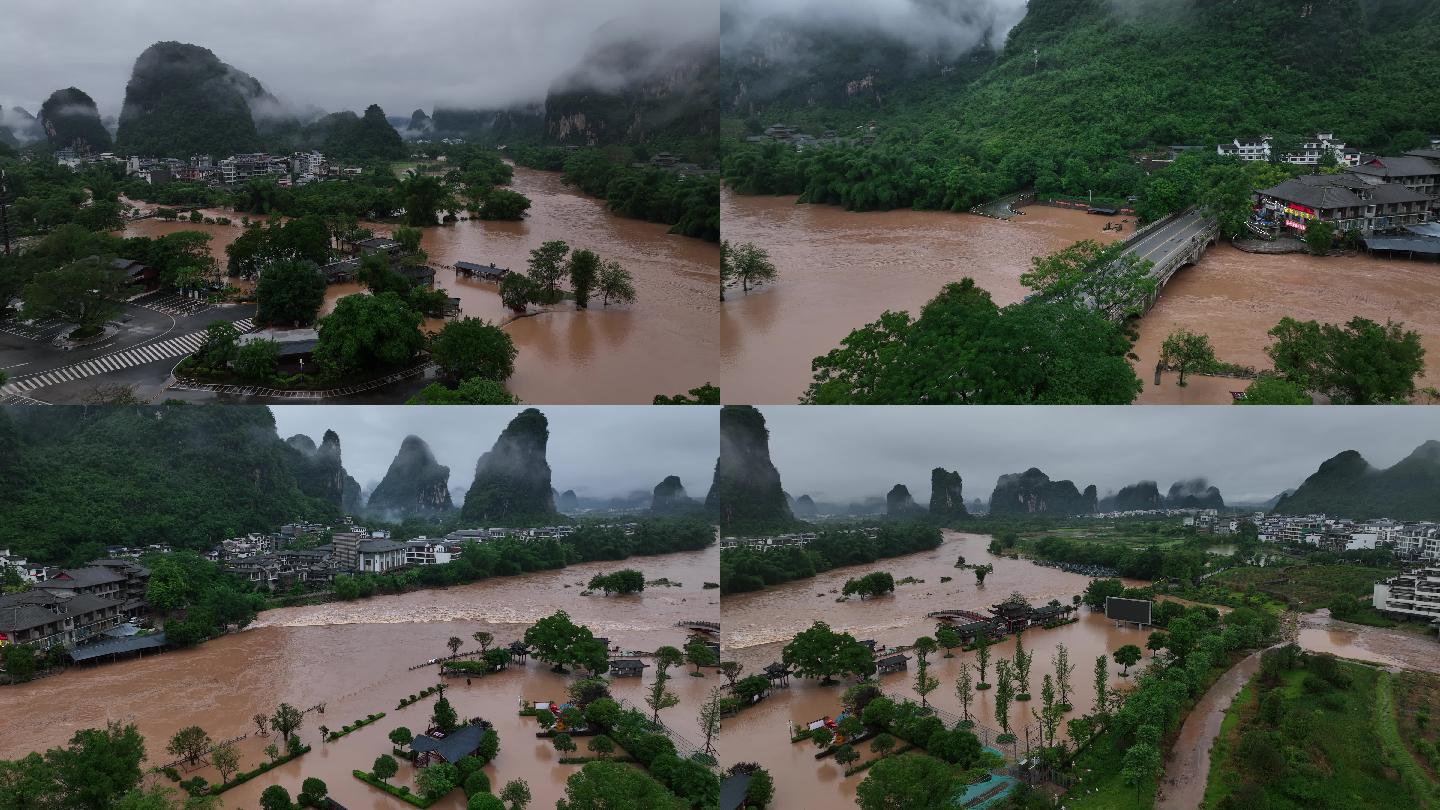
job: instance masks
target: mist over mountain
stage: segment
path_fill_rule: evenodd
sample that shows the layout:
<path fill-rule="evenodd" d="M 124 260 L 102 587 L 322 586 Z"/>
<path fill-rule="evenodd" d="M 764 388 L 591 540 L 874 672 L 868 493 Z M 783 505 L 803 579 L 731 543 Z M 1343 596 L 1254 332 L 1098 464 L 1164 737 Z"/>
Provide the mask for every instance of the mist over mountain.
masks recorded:
<path fill-rule="evenodd" d="M 129 154 L 187 156 L 194 154 L 225 155 L 261 150 L 262 142 L 256 121 L 284 122 L 280 102 L 253 77 L 225 63 L 206 47 L 167 40 L 150 46 L 136 59 L 126 90 L 117 137 L 118 148 Z"/>
<path fill-rule="evenodd" d="M 300 456 L 295 463 L 297 470 L 297 481 L 303 492 L 335 505 L 344 515 L 358 515 L 363 507 L 364 501 L 359 483 L 344 470 L 339 436 L 332 430 L 326 430 L 318 447 L 308 435 L 297 434 L 286 439 L 286 444 Z"/>
<path fill-rule="evenodd" d="M 722 406 L 720 413 L 720 453 L 716 463 L 714 478 L 705 502 L 707 513 L 727 532 L 766 531 L 788 527 L 796 522 L 781 483 L 780 475 L 770 458 L 768 433 L 763 415 L 752 406 Z"/>
<path fill-rule="evenodd" d="M 1118 492 L 1100 499 L 1095 508 L 1101 512 L 1154 510 L 1164 508 L 1164 500 L 1159 491 L 1157 481 L 1142 481 L 1121 488 Z"/>
<path fill-rule="evenodd" d="M 688 513 L 699 509 L 702 505 L 688 496 L 679 476 L 672 475 L 667 477 L 654 488 L 650 508 L 651 514 L 662 515 L 671 515 Z"/>
<path fill-rule="evenodd" d="M 1206 478 L 1196 478 L 1188 480 L 1175 482 L 1169 489 L 1165 499 L 1165 507 L 1170 508 L 1206 508 L 1221 509 L 1225 508 L 1225 502 L 1218 488 L 1210 485 Z"/>
<path fill-rule="evenodd" d="M 454 510 L 448 486 L 450 469 L 446 466 L 439 464 L 427 443 L 417 436 L 411 435 L 404 439 L 385 476 L 370 494 L 366 507 L 367 514 L 393 522 L 398 522 L 410 517 L 444 517 Z"/>
<path fill-rule="evenodd" d="M 110 149 L 112 141 L 100 118 L 95 101 L 86 93 L 74 86 L 53 92 L 41 106 L 37 121 L 49 143 L 57 147 L 69 147 L 78 142 L 98 152 Z"/>
<path fill-rule="evenodd" d="M 546 448 L 549 437 L 548 420 L 538 409 L 528 408 L 513 418 L 497 439 L 491 450 L 482 455 L 477 462 L 475 476 L 461 510 L 461 519 L 484 525 L 528 525 L 554 521 L 558 515 L 553 499 L 550 467 L 546 459 Z"/>
<path fill-rule="evenodd" d="M 943 522 L 963 519 L 969 516 L 963 498 L 963 481 L 958 471 L 948 471 L 937 466 L 931 473 L 931 492 L 928 508 L 932 517 Z"/>
<path fill-rule="evenodd" d="M 1088 513 L 1088 503 L 1072 482 L 1067 480 L 1053 481 L 1039 469 L 1032 467 L 1024 472 L 1000 476 L 990 499 L 989 515 L 1010 517 L 1039 515 L 1054 516 L 1069 516 Z"/>
<path fill-rule="evenodd" d="M 1406 458 L 1386 469 L 1375 469 L 1358 451 L 1346 450 L 1327 460 L 1291 494 L 1281 496 L 1273 510 L 1278 513 L 1291 514 L 1321 513 L 1357 519 L 1388 517 L 1404 520 L 1440 520 L 1440 441 L 1430 440 L 1419 446 Z"/>

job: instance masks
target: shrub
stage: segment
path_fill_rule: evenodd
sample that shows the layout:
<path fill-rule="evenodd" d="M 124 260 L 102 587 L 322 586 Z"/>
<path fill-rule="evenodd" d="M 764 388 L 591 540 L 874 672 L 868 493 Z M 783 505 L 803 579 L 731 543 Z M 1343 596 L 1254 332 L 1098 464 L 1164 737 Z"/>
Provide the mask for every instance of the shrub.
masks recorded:
<path fill-rule="evenodd" d="M 477 770 L 466 777 L 463 783 L 463 791 L 468 796 L 473 796 L 480 793 L 486 793 L 490 791 L 490 781 L 487 775 L 483 771 Z"/>

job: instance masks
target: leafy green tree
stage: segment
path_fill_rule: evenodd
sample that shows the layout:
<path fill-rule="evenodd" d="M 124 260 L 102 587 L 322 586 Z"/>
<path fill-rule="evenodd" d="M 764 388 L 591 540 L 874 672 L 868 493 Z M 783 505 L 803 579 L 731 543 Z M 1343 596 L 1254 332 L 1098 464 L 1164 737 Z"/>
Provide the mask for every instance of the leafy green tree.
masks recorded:
<path fill-rule="evenodd" d="M 505 783 L 498 797 L 508 805 L 507 810 L 524 810 L 532 798 L 528 783 L 523 779 L 513 779 Z"/>
<path fill-rule="evenodd" d="M 1047 300 L 1067 302 L 1118 317 L 1139 314 L 1156 289 L 1156 281 L 1150 277 L 1152 263 L 1126 251 L 1124 243 L 1117 242 L 1105 245 L 1085 239 L 1055 253 L 1033 259 L 1031 271 L 1021 275 L 1021 282 Z"/>
<path fill-rule="evenodd" d="M 328 787 L 324 781 L 315 777 L 308 777 L 303 780 L 300 797 L 302 805 L 319 806 L 328 796 Z"/>
<path fill-rule="evenodd" d="M 448 322 L 430 343 L 431 357 L 451 380 L 459 381 L 474 378 L 502 381 L 513 374 L 515 361 L 518 351 L 509 335 L 498 327 L 482 319 L 468 317 L 462 320 Z"/>
<path fill-rule="evenodd" d="M 587 749 L 601 757 L 605 757 L 612 753 L 615 749 L 613 741 L 608 737 L 604 735 L 598 735 L 591 738 L 587 744 Z"/>
<path fill-rule="evenodd" d="M 382 253 L 372 253 L 362 257 L 356 275 L 357 280 L 367 288 L 372 294 L 391 293 L 406 297 L 411 293 L 413 286 L 409 280 L 394 270 L 388 256 Z"/>
<path fill-rule="evenodd" d="M 1058 691 L 1058 704 L 1063 707 L 1063 711 L 1069 711 L 1071 707 L 1069 699 L 1072 687 L 1071 680 L 1075 666 L 1070 660 L 1068 648 L 1062 643 L 1058 643 L 1052 661 L 1052 665 L 1055 671 L 1055 686 Z"/>
<path fill-rule="evenodd" d="M 1180 329 L 1171 333 L 1164 341 L 1161 348 L 1161 362 L 1179 373 L 1178 385 L 1182 387 L 1186 386 L 1186 374 L 1194 372 L 1202 372 L 1214 366 L 1216 362 L 1216 357 L 1207 335 L 1195 333 L 1185 329 Z"/>
<path fill-rule="evenodd" d="M 482 652 L 488 651 L 489 645 L 494 642 L 494 637 L 492 633 L 485 631 L 478 631 L 472 634 L 472 637 L 481 648 Z"/>
<path fill-rule="evenodd" d="M 565 276 L 567 268 L 565 260 L 570 251 L 569 245 L 562 240 L 551 240 L 545 242 L 539 247 L 532 250 L 527 265 L 529 278 L 534 284 L 543 303 L 554 303 L 560 300 L 559 283 Z"/>
<path fill-rule="evenodd" d="M 929 808 L 946 806 L 961 787 L 960 782 L 949 766 L 935 758 L 917 753 L 909 753 L 882 759 L 866 771 L 866 777 L 856 789 L 857 803 L 862 810 L 894 810 L 898 808 Z"/>
<path fill-rule="evenodd" d="M 506 810 L 504 802 L 493 794 L 485 792 L 471 794 L 466 805 L 466 810 Z"/>
<path fill-rule="evenodd" d="M 516 313 L 524 313 L 530 303 L 536 302 L 538 291 L 537 285 L 530 277 L 516 273 L 509 273 L 502 279 L 499 290 L 502 304 Z"/>
<path fill-rule="evenodd" d="M 267 381 L 273 379 L 279 368 L 279 344 L 271 340 L 252 340 L 239 347 L 235 352 L 233 366 L 236 374 L 245 379 L 260 381 Z"/>
<path fill-rule="evenodd" d="M 970 707 L 974 700 L 975 694 L 974 685 L 969 667 L 962 665 L 955 687 L 955 692 L 962 707 L 962 723 L 973 724 L 970 714 Z"/>
<path fill-rule="evenodd" d="M 422 796 L 431 801 L 436 800 L 452 791 L 459 783 L 458 769 L 453 764 L 446 762 L 433 763 L 427 767 L 420 770 L 416 777 L 416 783 Z"/>
<path fill-rule="evenodd" d="M 1416 392 L 1415 378 L 1423 373 L 1425 352 L 1417 332 L 1404 330 L 1402 323 L 1389 322 L 1383 325 L 1358 316 L 1343 326 L 1284 318 L 1268 333 L 1275 341 L 1265 350 L 1286 380 L 1329 397 L 1336 404 L 1382 404 L 1408 401 Z"/>
<path fill-rule="evenodd" d="M 878 321 L 851 332 L 837 349 L 813 361 L 814 378 L 802 401 L 811 404 L 1125 404 L 1131 402 L 1143 387 L 1125 356 L 1131 345 L 1117 325 L 1089 310 L 1064 302 L 1030 302 L 999 308 L 968 278 L 957 284 L 948 284 L 914 321 L 908 313 L 885 312 Z"/>
<path fill-rule="evenodd" d="M 850 744 L 845 744 L 838 747 L 834 754 L 835 760 L 843 767 L 847 767 L 852 763 L 859 759 L 859 754 Z"/>
<path fill-rule="evenodd" d="M 723 286 L 735 279 L 739 280 L 743 292 L 748 294 L 749 289 L 774 281 L 777 275 L 777 270 L 767 251 L 753 243 L 745 242 L 730 248 L 727 243 L 722 243 L 722 261 L 721 268 L 723 301 Z"/>
<path fill-rule="evenodd" d="M 531 207 L 531 200 L 523 194 L 507 189 L 492 189 L 486 195 L 479 209 L 479 218 L 486 220 L 513 220 L 517 221 L 523 219 L 526 211 Z"/>
<path fill-rule="evenodd" d="M 577 309 L 587 309 L 592 289 L 597 282 L 602 262 L 597 254 L 592 251 L 584 249 L 577 249 L 571 253 L 567 266 L 567 272 L 574 295 Z"/>
<path fill-rule="evenodd" d="M 558 733 L 552 739 L 552 744 L 556 751 L 565 756 L 575 751 L 577 747 L 570 735 L 563 733 Z"/>
<path fill-rule="evenodd" d="M 874 738 L 871 744 L 871 750 L 880 757 L 886 756 L 894 749 L 896 742 L 895 738 L 891 735 L 887 733 L 881 733 Z"/>
<path fill-rule="evenodd" d="M 350 295 L 339 300 L 333 312 L 318 322 L 319 341 L 315 351 L 317 361 L 346 373 L 382 366 L 398 366 L 411 361 L 424 345 L 424 337 L 419 330 L 422 317 L 395 294 L 386 293 L 378 295 Z"/>
<path fill-rule="evenodd" d="M 559 611 L 540 620 L 526 630 L 523 640 L 533 651 L 534 657 L 552 664 L 555 672 L 564 672 L 567 666 L 578 666 L 593 672 L 604 671 L 607 663 L 607 653 L 602 644 L 596 640 L 588 628 L 573 623 L 565 611 Z"/>
<path fill-rule="evenodd" d="M 39 669 L 39 662 L 33 648 L 24 644 L 8 644 L 0 648 L 0 666 L 13 681 L 23 682 L 31 680 Z"/>
<path fill-rule="evenodd" d="M 1334 225 L 1326 221 L 1316 220 L 1307 227 L 1304 236 L 1304 240 L 1309 251 L 1313 256 L 1326 256 L 1333 246 L 1335 239 Z"/>
<path fill-rule="evenodd" d="M 27 320 L 53 319 L 75 324 L 78 328 L 70 334 L 72 338 L 86 338 L 99 334 L 107 321 L 119 315 L 129 287 L 124 272 L 111 266 L 112 256 L 94 256 L 79 260 L 56 269 L 37 273 L 22 291 L 23 306 L 20 317 Z"/>
<path fill-rule="evenodd" d="M 1159 771 L 1160 763 L 1159 749 L 1153 744 L 1146 742 L 1137 742 L 1126 750 L 1122 760 L 1121 777 L 1128 786 L 1139 786 L 1154 778 Z"/>
<path fill-rule="evenodd" d="M 702 667 L 717 665 L 718 657 L 713 649 L 702 638 L 692 638 L 685 646 L 684 651 L 686 661 L 695 667 L 694 673 L 699 674 Z"/>
<path fill-rule="evenodd" d="M 312 324 L 324 301 L 326 282 L 315 263 L 301 260 L 285 260 L 271 264 L 261 271 L 256 288 L 257 309 L 256 322 L 260 324 L 286 326 Z"/>
<path fill-rule="evenodd" d="M 304 712 L 297 708 L 282 702 L 269 719 L 270 727 L 288 741 L 289 739 L 303 724 Z"/>
<path fill-rule="evenodd" d="M 557 810 L 612 810 L 619 807 L 640 807 L 657 810 L 686 810 L 688 804 L 647 774 L 629 765 L 612 761 L 597 761 L 587 763 L 566 780 L 566 797 L 557 802 Z"/>
<path fill-rule="evenodd" d="M 238 753 L 233 745 L 228 743 L 214 747 L 210 753 L 210 762 L 220 776 L 222 784 L 228 783 L 231 777 L 238 771 L 240 766 Z"/>
<path fill-rule="evenodd" d="M 80 810 L 109 810 L 120 797 L 138 786 L 142 777 L 140 763 L 145 759 L 144 742 L 135 726 L 111 722 L 103 729 L 85 729 L 74 733 L 68 746 L 48 750 L 44 756 L 44 767 L 59 787 L 58 806 Z"/>
<path fill-rule="evenodd" d="M 260 803 L 261 810 L 292 810 L 294 806 L 290 795 L 284 787 L 279 785 L 271 785 L 261 792 Z"/>
<path fill-rule="evenodd" d="M 978 675 L 976 690 L 983 691 L 989 689 L 991 685 L 986 681 L 990 658 L 990 648 L 992 641 L 988 632 L 983 630 L 977 635 L 976 646 L 977 657 L 974 666 Z"/>
<path fill-rule="evenodd" d="M 667 686 L 669 677 L 665 670 L 657 670 L 656 677 L 646 694 L 646 704 L 652 711 L 652 722 L 658 722 L 658 715 L 660 711 L 678 705 L 679 699 L 675 693 L 668 691 Z"/>
<path fill-rule="evenodd" d="M 636 299 L 636 292 L 631 274 L 621 266 L 617 260 L 608 260 L 601 264 L 599 274 L 599 291 L 602 296 L 602 305 L 607 307 L 612 300 L 618 303 L 633 303 Z"/>
<path fill-rule="evenodd" d="M 1139 662 L 1143 654 L 1141 650 L 1138 646 L 1131 644 L 1126 644 L 1114 651 L 1112 655 L 1115 661 L 1123 667 L 1122 676 L 1127 676 L 1129 667 Z"/>
<path fill-rule="evenodd" d="M 372 772 L 374 776 L 382 781 L 386 781 L 395 776 L 398 771 L 398 764 L 394 757 L 388 754 L 382 754 L 376 758 L 372 766 Z"/>
<path fill-rule="evenodd" d="M 447 387 L 442 383 L 433 383 L 427 386 L 408 400 L 407 404 L 418 405 L 511 405 L 520 404 L 520 400 L 508 391 L 502 382 L 490 379 L 472 378 L 463 381 L 454 389 Z"/>
<path fill-rule="evenodd" d="M 459 727 L 459 719 L 455 710 L 443 694 L 438 697 L 433 709 L 431 719 L 431 725 L 448 734 Z"/>
<path fill-rule="evenodd" d="M 439 224 L 438 211 L 451 209 L 456 206 L 453 197 L 439 178 L 418 173 L 412 170 L 401 179 L 399 191 L 406 211 L 405 216 L 406 224 L 415 227 L 435 226 Z"/>
<path fill-rule="evenodd" d="M 633 569 L 624 569 L 608 574 L 595 574 L 587 584 L 587 590 L 602 590 L 608 595 L 613 593 L 622 595 L 642 592 L 646 586 L 644 576 L 640 571 Z"/>
<path fill-rule="evenodd" d="M 832 684 L 836 676 L 853 675 L 867 676 L 874 671 L 873 653 L 847 633 L 836 633 L 825 622 L 815 622 L 811 627 L 797 635 L 782 651 L 782 662 L 803 677 L 818 677 L 824 685 Z"/>
<path fill-rule="evenodd" d="M 1005 659 L 1001 659 L 996 662 L 996 686 L 994 698 L 994 711 L 995 719 L 1005 736 L 1010 734 L 1009 708 L 1016 696 L 1012 670 L 1010 662 Z"/>
<path fill-rule="evenodd" d="M 213 744 L 208 734 L 200 726 L 188 726 L 176 732 L 170 740 L 166 750 L 173 755 L 192 766 L 211 749 Z"/>
<path fill-rule="evenodd" d="M 660 405 L 720 405 L 720 389 L 708 382 L 706 384 L 688 391 L 689 396 L 679 394 L 672 396 L 656 395 L 651 404 Z"/>

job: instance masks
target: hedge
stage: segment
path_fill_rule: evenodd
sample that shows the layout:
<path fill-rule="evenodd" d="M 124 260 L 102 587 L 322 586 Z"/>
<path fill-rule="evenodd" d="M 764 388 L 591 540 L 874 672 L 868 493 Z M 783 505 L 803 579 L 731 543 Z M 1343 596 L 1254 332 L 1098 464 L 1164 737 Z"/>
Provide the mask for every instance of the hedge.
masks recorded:
<path fill-rule="evenodd" d="M 429 808 L 435 801 L 425 799 L 421 796 L 413 793 L 405 786 L 395 786 L 381 780 L 369 773 L 361 770 L 351 771 L 354 777 L 412 805 L 421 808 Z"/>
<path fill-rule="evenodd" d="M 275 760 L 263 763 L 253 770 L 239 774 L 229 781 L 221 784 L 211 786 L 209 793 L 214 796 L 229 790 L 311 751 L 311 745 L 302 745 L 292 753 L 287 753 L 283 756 Z"/>
<path fill-rule="evenodd" d="M 377 714 L 372 714 L 367 717 L 350 724 L 343 726 L 341 730 L 337 731 L 331 731 L 326 741 L 332 742 L 360 728 L 373 723 L 386 716 L 386 712 L 381 712 Z"/>
<path fill-rule="evenodd" d="M 421 700 L 433 694 L 438 691 L 440 687 L 438 685 L 429 687 L 418 694 L 413 694 L 401 700 L 395 710 L 400 710 Z"/>

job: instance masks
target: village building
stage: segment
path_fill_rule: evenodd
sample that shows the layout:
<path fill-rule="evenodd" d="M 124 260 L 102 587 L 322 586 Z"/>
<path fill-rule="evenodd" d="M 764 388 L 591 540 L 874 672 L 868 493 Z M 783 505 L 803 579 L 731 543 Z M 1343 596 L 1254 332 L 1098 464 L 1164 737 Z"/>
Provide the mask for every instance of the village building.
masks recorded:
<path fill-rule="evenodd" d="M 26 644 L 41 649 L 73 647 L 119 625 L 123 618 L 121 601 L 91 594 L 34 589 L 22 592 L 0 595 L 0 644 Z"/>
<path fill-rule="evenodd" d="M 1430 566 L 1412 570 L 1375 584 L 1372 599 L 1374 608 L 1384 614 L 1401 618 L 1425 620 L 1440 626 L 1440 566 Z"/>
<path fill-rule="evenodd" d="M 357 571 L 371 573 L 382 573 L 406 567 L 406 543 L 386 539 L 360 540 L 357 549 Z"/>
<path fill-rule="evenodd" d="M 638 659 L 615 659 L 610 662 L 610 675 L 617 677 L 642 677 L 644 669 L 649 665 Z"/>
<path fill-rule="evenodd" d="M 1334 157 L 1339 166 L 1356 166 L 1361 160 L 1360 152 L 1346 148 L 1346 144 L 1337 140 L 1332 132 L 1320 132 L 1305 138 L 1298 146 L 1298 151 L 1286 153 L 1280 157 L 1280 162 L 1297 165 L 1318 165 L 1327 153 Z M 1217 153 L 1222 156 L 1232 156 L 1246 162 L 1271 161 L 1274 136 L 1266 135 L 1256 138 L 1236 139 L 1217 145 Z"/>
<path fill-rule="evenodd" d="M 880 659 L 875 662 L 877 673 L 882 675 L 906 670 L 908 667 L 908 657 L 902 653 L 896 653 Z"/>
<path fill-rule="evenodd" d="M 1398 183 L 1376 183 L 1351 173 L 1335 175 L 1306 175 L 1290 179 L 1276 186 L 1257 193 L 1260 206 L 1270 212 L 1286 227 L 1303 234 L 1311 223 L 1323 221 L 1332 225 L 1337 232 L 1356 232 L 1367 236 L 1378 231 L 1394 230 L 1429 222 L 1432 198 Z"/>
<path fill-rule="evenodd" d="M 1389 183 L 1398 184 L 1433 199 L 1433 206 L 1440 206 L 1440 162 L 1415 155 L 1403 155 L 1394 157 L 1372 156 L 1350 169 L 1349 173 L 1372 179 L 1376 183 Z"/>

